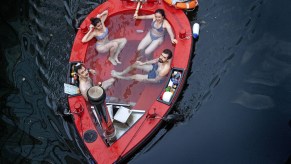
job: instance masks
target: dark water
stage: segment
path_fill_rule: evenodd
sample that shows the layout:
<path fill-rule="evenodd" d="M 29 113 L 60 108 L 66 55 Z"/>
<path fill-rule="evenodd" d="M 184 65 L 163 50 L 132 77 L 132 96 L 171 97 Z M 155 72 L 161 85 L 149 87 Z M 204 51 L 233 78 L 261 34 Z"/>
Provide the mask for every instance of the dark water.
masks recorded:
<path fill-rule="evenodd" d="M 200 7 L 196 16 L 189 16 L 192 23 L 199 22 L 201 26 L 200 38 L 196 45 L 196 49 L 188 79 L 183 94 L 174 109 L 185 116 L 185 120 L 172 125 L 167 126 L 159 132 L 153 140 L 132 159 L 130 163 L 262 163 L 291 163 L 291 22 L 291 1 L 281 0 L 277 2 L 264 0 L 231 0 L 211 1 L 199 1 Z M 75 34 L 75 29 L 87 14 L 101 2 L 93 1 L 46 1 L 42 0 L 30 1 L 12 1 L 1 2 L 0 37 L 1 59 L 0 94 L 1 112 L 0 127 L 1 131 L 0 142 L 0 152 L 1 163 L 87 163 L 89 156 L 84 150 L 82 144 L 79 140 L 72 124 L 64 120 L 61 114 L 67 104 L 63 89 L 69 56 Z"/>

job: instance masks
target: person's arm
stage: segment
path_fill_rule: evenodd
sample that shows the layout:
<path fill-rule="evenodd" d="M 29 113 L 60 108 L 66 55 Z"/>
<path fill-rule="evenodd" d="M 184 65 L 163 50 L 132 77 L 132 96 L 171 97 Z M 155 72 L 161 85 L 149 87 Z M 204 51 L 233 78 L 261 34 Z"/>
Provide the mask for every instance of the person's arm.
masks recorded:
<path fill-rule="evenodd" d="M 159 58 L 157 58 L 152 60 L 144 62 L 137 61 L 136 63 L 139 65 L 144 65 L 153 64 L 158 62 Z"/>
<path fill-rule="evenodd" d="M 82 95 L 85 99 L 87 102 L 88 100 L 87 94 L 85 89 L 84 91 L 84 88 L 80 87 L 79 87 L 80 91 Z"/>
<path fill-rule="evenodd" d="M 103 11 L 103 12 L 99 14 L 98 13 L 96 17 L 101 19 L 101 20 L 103 23 L 106 19 L 108 15 L 108 10 L 107 10 Z"/>
<path fill-rule="evenodd" d="M 135 14 L 134 17 L 134 19 L 154 19 L 155 15 L 154 14 L 148 15 L 137 16 L 139 15 L 137 14 Z"/>
<path fill-rule="evenodd" d="M 171 39 L 171 41 L 173 44 L 177 44 L 178 42 L 175 38 L 174 34 L 172 30 L 172 28 L 168 21 L 165 21 L 165 26 L 169 35 Z"/>
<path fill-rule="evenodd" d="M 94 37 L 94 32 L 93 34 L 94 28 L 94 27 L 95 26 L 91 25 L 88 27 L 90 28 L 88 33 L 86 34 L 85 35 L 82 39 L 81 42 L 84 43 L 85 43 L 89 41 Z"/>
<path fill-rule="evenodd" d="M 88 73 L 89 72 L 94 75 L 96 75 L 96 71 L 92 69 L 88 69 Z"/>

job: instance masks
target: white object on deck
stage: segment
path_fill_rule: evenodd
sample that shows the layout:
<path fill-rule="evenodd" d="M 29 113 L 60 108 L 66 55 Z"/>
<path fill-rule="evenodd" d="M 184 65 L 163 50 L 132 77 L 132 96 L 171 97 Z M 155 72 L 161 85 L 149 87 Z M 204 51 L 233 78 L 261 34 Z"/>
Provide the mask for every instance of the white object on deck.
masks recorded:
<path fill-rule="evenodd" d="M 193 30 L 193 35 L 194 39 L 198 39 L 199 35 L 199 31 L 200 25 L 198 23 L 194 23 L 192 30 Z"/>
<path fill-rule="evenodd" d="M 79 88 L 76 86 L 65 83 L 64 84 L 64 91 L 66 94 L 73 95 L 81 93 L 79 92 Z"/>
<path fill-rule="evenodd" d="M 144 31 L 145 30 L 137 29 L 136 32 L 139 33 L 143 33 Z"/>
<path fill-rule="evenodd" d="M 162 95 L 162 100 L 166 102 L 170 102 L 171 99 L 173 94 L 172 92 L 164 92 L 163 97 Z"/>
<path fill-rule="evenodd" d="M 131 110 L 125 107 L 121 106 L 118 110 L 114 116 L 114 120 L 118 120 L 117 121 L 122 123 L 126 123 L 126 121 L 127 121 L 129 117 L 132 112 Z"/>
<path fill-rule="evenodd" d="M 171 79 L 168 84 L 169 87 L 172 87 L 173 85 L 173 83 Z"/>
<path fill-rule="evenodd" d="M 145 110 L 141 110 L 131 109 L 132 112 L 141 113 L 145 113 Z"/>

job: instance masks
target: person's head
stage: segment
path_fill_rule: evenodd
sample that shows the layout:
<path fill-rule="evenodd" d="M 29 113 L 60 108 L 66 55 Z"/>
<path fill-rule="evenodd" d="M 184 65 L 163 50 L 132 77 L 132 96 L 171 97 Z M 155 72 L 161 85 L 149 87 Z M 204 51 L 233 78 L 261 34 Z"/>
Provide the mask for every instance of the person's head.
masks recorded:
<path fill-rule="evenodd" d="M 100 18 L 98 18 L 94 17 L 96 18 L 91 18 L 90 20 L 92 25 L 96 28 L 98 28 L 102 27 L 102 23 Z"/>
<path fill-rule="evenodd" d="M 171 59 L 172 59 L 172 51 L 168 49 L 165 49 L 162 53 L 159 58 L 159 62 L 162 63 L 163 63 Z"/>
<path fill-rule="evenodd" d="M 79 63 L 77 63 L 74 68 L 74 70 L 77 74 L 79 77 L 84 78 L 88 77 L 89 76 L 89 72 L 88 71 L 84 66 L 83 64 Z"/>
<path fill-rule="evenodd" d="M 155 17 L 157 21 L 161 21 L 166 18 L 165 13 L 163 9 L 157 9 L 155 12 Z"/>

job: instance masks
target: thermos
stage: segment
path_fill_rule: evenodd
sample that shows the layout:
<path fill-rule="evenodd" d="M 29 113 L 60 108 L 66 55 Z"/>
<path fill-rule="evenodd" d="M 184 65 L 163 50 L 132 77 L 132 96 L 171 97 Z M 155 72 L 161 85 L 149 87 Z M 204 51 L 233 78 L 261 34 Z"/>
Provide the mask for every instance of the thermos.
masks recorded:
<path fill-rule="evenodd" d="M 192 30 L 193 31 L 193 35 L 194 39 L 198 39 L 199 37 L 199 31 L 200 25 L 198 23 L 194 23 Z"/>

